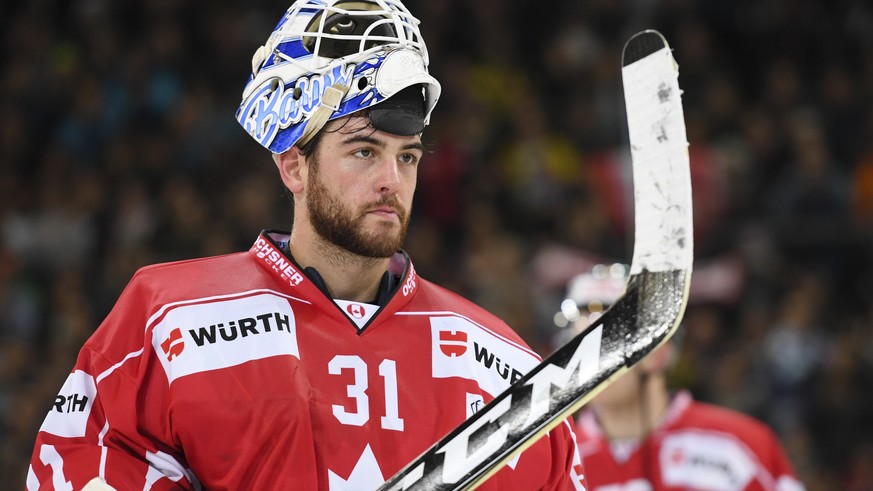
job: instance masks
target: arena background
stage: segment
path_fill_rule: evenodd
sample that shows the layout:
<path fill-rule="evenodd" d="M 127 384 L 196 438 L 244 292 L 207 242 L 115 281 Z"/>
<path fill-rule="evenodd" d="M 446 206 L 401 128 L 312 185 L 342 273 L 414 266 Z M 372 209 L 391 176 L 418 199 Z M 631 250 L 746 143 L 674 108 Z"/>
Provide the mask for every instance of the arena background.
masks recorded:
<path fill-rule="evenodd" d="M 632 221 L 620 63 L 621 44 L 636 30 L 652 27 L 668 35 L 680 66 L 693 168 L 697 263 L 681 351 L 670 378 L 676 387 L 689 387 L 697 397 L 741 410 L 769 422 L 780 436 L 809 490 L 873 490 L 873 203 L 873 9 L 868 2 L 839 0 L 603 0 L 535 2 L 497 0 L 407 1 L 419 19 L 443 93 L 425 137 L 431 151 L 422 165 L 408 248 L 421 275 L 468 296 L 502 317 L 545 355 L 557 330 L 552 322 L 568 278 L 599 263 L 630 260 Z M 290 209 L 269 156 L 239 128 L 233 117 L 252 57 L 288 4 L 278 2 L 184 2 L 177 0 L 134 2 L 36 0 L 0 3 L 0 417 L 0 474 L 6 482 L 23 482 L 36 431 L 85 339 L 99 324 L 136 268 L 147 264 L 247 249 L 262 228 L 290 228 Z"/>

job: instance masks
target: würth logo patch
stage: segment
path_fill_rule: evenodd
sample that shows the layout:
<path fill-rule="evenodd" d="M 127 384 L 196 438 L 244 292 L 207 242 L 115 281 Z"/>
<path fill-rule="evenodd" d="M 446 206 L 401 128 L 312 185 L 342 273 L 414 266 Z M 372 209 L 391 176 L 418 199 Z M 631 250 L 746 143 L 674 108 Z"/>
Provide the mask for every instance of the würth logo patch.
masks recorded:
<path fill-rule="evenodd" d="M 168 361 L 171 361 L 182 353 L 185 347 L 180 328 L 177 327 L 171 331 L 168 337 L 160 345 L 167 358 Z"/>
<path fill-rule="evenodd" d="M 199 348 L 207 344 L 211 345 L 223 341 L 229 342 L 252 335 L 258 335 L 274 331 L 288 333 L 292 332 L 290 317 L 279 312 L 260 314 L 228 321 L 220 322 L 195 329 L 189 329 L 188 332 Z"/>
<path fill-rule="evenodd" d="M 475 381 L 484 395 L 495 396 L 507 388 L 513 380 L 517 380 L 528 370 L 537 364 L 538 358 L 524 347 L 487 330 L 465 318 L 459 316 L 444 315 L 431 317 L 431 352 L 432 374 L 434 378 L 458 377 Z"/>
<path fill-rule="evenodd" d="M 450 357 L 455 357 L 462 356 L 467 350 L 467 346 L 468 336 L 466 332 L 462 331 L 441 330 L 439 333 L 439 345 L 443 354 Z"/>
<path fill-rule="evenodd" d="M 299 359 L 295 315 L 288 298 L 271 291 L 257 292 L 241 292 L 239 297 L 220 297 L 182 303 L 164 307 L 165 313 L 153 329 L 151 345 L 171 384 L 178 378 L 197 373 L 239 365 L 251 361 L 277 356 L 292 356 Z"/>
<path fill-rule="evenodd" d="M 488 369 L 494 370 L 500 377 L 514 383 L 523 376 L 522 372 L 510 366 L 506 360 L 502 360 L 492 352 L 491 352 L 483 345 L 474 342 L 474 352 L 476 361 Z"/>

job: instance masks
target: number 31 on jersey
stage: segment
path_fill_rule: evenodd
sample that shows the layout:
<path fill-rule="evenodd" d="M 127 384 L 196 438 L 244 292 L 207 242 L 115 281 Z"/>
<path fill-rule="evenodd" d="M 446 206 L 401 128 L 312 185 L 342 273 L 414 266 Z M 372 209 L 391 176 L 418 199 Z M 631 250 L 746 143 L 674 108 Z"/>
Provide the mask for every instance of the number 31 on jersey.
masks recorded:
<path fill-rule="evenodd" d="M 344 405 L 338 404 L 332 405 L 332 411 L 337 420 L 343 424 L 357 426 L 362 426 L 368 422 L 370 418 L 369 396 L 365 393 L 369 387 L 368 374 L 368 367 L 365 361 L 356 355 L 337 355 L 328 364 L 328 372 L 332 375 L 341 375 L 344 371 L 351 370 L 353 374 L 353 383 L 347 385 L 347 396 L 354 401 L 354 409 L 349 412 Z M 385 359 L 378 365 L 378 371 L 384 387 L 385 401 L 385 413 L 380 420 L 382 428 L 387 430 L 404 431 L 404 420 L 399 417 L 396 366 L 395 360 Z"/>

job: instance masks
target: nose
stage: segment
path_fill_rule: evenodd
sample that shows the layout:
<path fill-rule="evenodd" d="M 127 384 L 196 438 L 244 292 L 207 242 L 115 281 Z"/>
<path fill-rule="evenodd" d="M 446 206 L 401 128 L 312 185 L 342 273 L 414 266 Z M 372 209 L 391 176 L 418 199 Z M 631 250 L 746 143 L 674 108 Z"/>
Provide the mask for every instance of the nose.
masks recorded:
<path fill-rule="evenodd" d="M 386 156 L 380 160 L 378 167 L 378 178 L 376 182 L 377 191 L 381 194 L 392 194 L 399 191 L 401 182 L 399 165 L 395 158 Z"/>

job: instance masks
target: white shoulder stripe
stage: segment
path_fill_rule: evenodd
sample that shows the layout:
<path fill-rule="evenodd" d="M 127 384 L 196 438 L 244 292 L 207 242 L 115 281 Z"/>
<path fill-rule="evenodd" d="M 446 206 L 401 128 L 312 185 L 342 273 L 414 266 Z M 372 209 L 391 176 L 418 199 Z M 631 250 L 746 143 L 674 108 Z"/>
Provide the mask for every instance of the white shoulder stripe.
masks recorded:
<path fill-rule="evenodd" d="M 243 292 L 239 292 L 231 294 L 203 297 L 175 302 L 165 304 L 148 319 L 145 328 L 146 330 L 154 324 L 156 320 L 160 318 L 168 310 L 180 306 L 204 303 L 208 303 L 216 301 L 246 297 L 258 294 L 268 293 L 307 304 L 311 304 L 311 302 L 306 300 L 269 289 L 256 289 Z"/>
<path fill-rule="evenodd" d="M 98 436 L 98 444 L 101 448 L 101 455 L 98 474 L 101 478 L 105 480 L 106 476 L 105 471 L 106 462 L 108 450 L 103 441 L 105 436 L 108 432 L 110 425 L 107 417 L 107 419 L 104 426 Z"/>
<path fill-rule="evenodd" d="M 140 349 L 134 352 L 129 353 L 119 362 L 109 368 L 100 374 L 96 379 L 95 384 L 99 384 L 101 380 L 108 376 L 127 361 L 130 359 L 140 356 L 144 352 L 144 348 L 140 348 Z"/>

